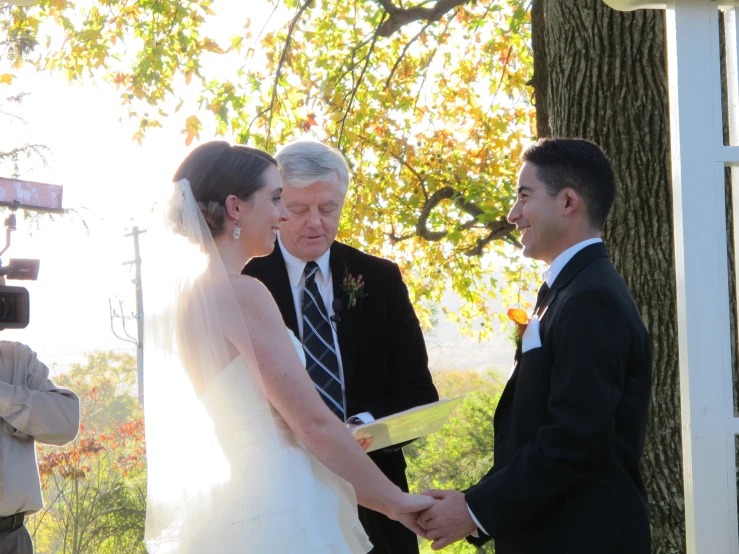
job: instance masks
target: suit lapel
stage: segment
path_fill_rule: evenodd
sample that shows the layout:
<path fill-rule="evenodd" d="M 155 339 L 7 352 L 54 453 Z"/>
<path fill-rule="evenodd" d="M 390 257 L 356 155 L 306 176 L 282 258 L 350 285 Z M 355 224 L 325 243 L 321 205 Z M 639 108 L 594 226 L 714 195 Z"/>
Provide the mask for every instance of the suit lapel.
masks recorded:
<path fill-rule="evenodd" d="M 514 394 L 518 373 L 520 363 L 520 359 L 517 359 L 514 363 L 514 368 L 509 378 L 499 399 L 497 407 L 494 413 L 494 426 L 497 426 L 500 414 L 504 413 L 501 407 L 508 402 L 510 397 Z"/>
<path fill-rule="evenodd" d="M 571 282 L 574 277 L 578 274 L 588 265 L 596 259 L 609 257 L 604 243 L 600 242 L 591 245 L 584 248 L 575 255 L 564 267 L 560 273 L 556 278 L 554 284 L 550 289 L 542 301 L 541 307 L 537 311 L 540 323 L 541 322 L 549 307 L 554 301 L 559 291 Z M 519 346 L 515 356 L 514 368 L 499 400 L 499 406 L 503 406 L 514 391 L 520 367 L 522 354 Z M 497 416 L 498 410 L 495 411 Z"/>
<path fill-rule="evenodd" d="M 346 390 L 349 390 L 352 380 L 355 365 L 354 361 L 357 353 L 357 343 L 360 333 L 362 302 L 358 302 L 355 307 L 350 307 L 348 294 L 343 290 L 342 285 L 346 268 L 352 276 L 362 272 L 359 268 L 353 267 L 346 250 L 342 244 L 335 242 L 331 245 L 330 263 L 334 298 L 341 300 L 341 309 L 338 313 L 339 319 L 336 326 L 344 376 Z"/>
<path fill-rule="evenodd" d="M 560 273 L 556 278 L 554 283 L 543 300 L 540 309 L 538 310 L 539 320 L 542 320 L 548 308 L 552 303 L 556 297 L 557 293 L 566 286 L 586 267 L 595 260 L 601 258 L 608 258 L 608 253 L 604 243 L 600 242 L 588 246 L 579 251 L 562 269 Z"/>
<path fill-rule="evenodd" d="M 282 315 L 286 326 L 292 330 L 296 337 L 300 337 L 298 326 L 297 316 L 290 282 L 285 261 L 280 249 L 279 244 L 276 243 L 273 251 L 269 256 L 262 258 L 263 262 L 258 272 L 255 272 L 254 276 L 264 283 L 273 297 Z"/>

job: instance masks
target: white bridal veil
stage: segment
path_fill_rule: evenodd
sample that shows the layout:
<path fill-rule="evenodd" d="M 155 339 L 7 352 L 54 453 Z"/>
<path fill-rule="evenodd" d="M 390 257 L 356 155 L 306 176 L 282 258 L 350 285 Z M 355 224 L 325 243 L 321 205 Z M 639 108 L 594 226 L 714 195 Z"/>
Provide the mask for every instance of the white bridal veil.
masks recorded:
<path fill-rule="evenodd" d="M 149 552 L 182 552 L 184 544 L 208 514 L 213 514 L 220 494 L 229 487 L 232 478 L 228 455 L 228 437 L 218 436 L 213 406 L 207 406 L 202 400 L 203 395 L 237 354 L 234 347 L 228 348 L 226 337 L 240 334 L 240 343 L 251 344 L 232 286 L 205 220 L 194 198 L 188 180 L 175 182 L 164 200 L 157 203 L 149 241 L 153 247 L 144 260 L 143 279 L 146 304 L 144 393 L 148 474 L 147 509 L 145 541 Z M 251 348 L 246 352 L 240 352 L 248 369 L 245 390 L 240 390 L 247 410 L 259 427 L 260 444 L 269 456 L 269 444 L 275 444 L 275 430 Z"/>

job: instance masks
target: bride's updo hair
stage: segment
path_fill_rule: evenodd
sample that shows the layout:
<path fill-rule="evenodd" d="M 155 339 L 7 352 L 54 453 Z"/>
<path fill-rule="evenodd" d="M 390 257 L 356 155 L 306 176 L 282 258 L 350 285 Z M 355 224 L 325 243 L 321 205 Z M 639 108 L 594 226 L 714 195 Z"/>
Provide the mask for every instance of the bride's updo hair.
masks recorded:
<path fill-rule="evenodd" d="M 194 197 L 205 218 L 213 236 L 217 236 L 224 231 L 225 201 L 229 195 L 234 195 L 242 200 L 246 201 L 264 185 L 264 173 L 270 165 L 277 166 L 275 159 L 263 151 L 245 146 L 231 145 L 224 141 L 211 141 L 196 147 L 183 161 L 174 175 L 173 181 L 184 179 L 189 181 Z"/>

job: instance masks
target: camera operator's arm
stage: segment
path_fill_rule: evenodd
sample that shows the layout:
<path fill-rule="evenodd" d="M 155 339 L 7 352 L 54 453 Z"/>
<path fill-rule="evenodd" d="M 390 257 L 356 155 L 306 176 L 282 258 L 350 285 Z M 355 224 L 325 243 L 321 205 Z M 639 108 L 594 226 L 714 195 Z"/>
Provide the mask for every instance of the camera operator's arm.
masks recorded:
<path fill-rule="evenodd" d="M 79 427 L 80 413 L 79 398 L 73 392 L 55 386 L 49 378 L 49 369 L 38 360 L 35 353 L 28 347 L 19 343 L 9 342 L 0 342 L 0 362 L 12 375 L 10 382 L 0 382 L 0 415 L 15 436 L 29 436 L 37 442 L 61 446 L 73 440 L 76 436 Z"/>

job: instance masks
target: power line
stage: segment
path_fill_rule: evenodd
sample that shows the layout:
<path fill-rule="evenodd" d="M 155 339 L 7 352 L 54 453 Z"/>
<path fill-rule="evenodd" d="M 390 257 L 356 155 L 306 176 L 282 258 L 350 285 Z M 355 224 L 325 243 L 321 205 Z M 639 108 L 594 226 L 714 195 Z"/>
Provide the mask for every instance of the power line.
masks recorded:
<path fill-rule="evenodd" d="M 134 245 L 134 260 L 122 263 L 125 265 L 134 265 L 136 273 L 135 278 L 132 282 L 135 286 L 136 290 L 136 313 L 128 316 L 124 315 L 123 302 L 119 301 L 120 314 L 113 308 L 112 301 L 109 300 L 111 330 L 115 336 L 121 340 L 134 344 L 137 350 L 137 371 L 138 395 L 140 404 L 143 404 L 144 393 L 143 386 L 143 343 L 144 321 L 141 270 L 141 261 L 139 245 L 139 236 L 147 231 L 141 230 L 137 226 L 133 226 L 131 233 L 126 234 L 125 237 L 133 237 Z M 126 321 L 132 319 L 136 321 L 137 331 L 135 338 L 130 335 L 126 326 Z M 114 322 L 115 318 L 121 320 L 123 332 L 125 336 L 121 336 L 116 332 Z"/>

